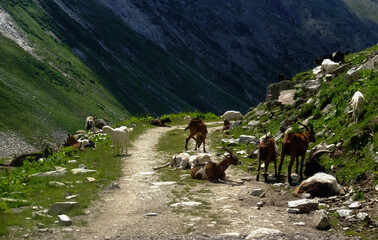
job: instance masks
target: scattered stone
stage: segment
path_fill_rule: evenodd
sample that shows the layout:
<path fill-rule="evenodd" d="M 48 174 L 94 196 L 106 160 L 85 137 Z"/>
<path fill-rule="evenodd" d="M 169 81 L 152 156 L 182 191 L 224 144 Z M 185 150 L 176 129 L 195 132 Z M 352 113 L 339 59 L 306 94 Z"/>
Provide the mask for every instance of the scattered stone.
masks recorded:
<path fill-rule="evenodd" d="M 280 235 L 282 232 L 278 230 L 274 229 L 264 228 L 259 228 L 253 231 L 245 238 L 246 240 L 251 239 L 259 239 L 261 238 L 270 236 L 275 235 Z"/>
<path fill-rule="evenodd" d="M 68 160 L 68 163 L 73 164 L 77 163 L 77 160 Z"/>
<path fill-rule="evenodd" d="M 248 122 L 247 125 L 250 126 L 255 127 L 259 125 L 260 123 L 260 121 L 256 120 L 252 120 Z"/>
<path fill-rule="evenodd" d="M 146 216 L 144 217 L 150 217 L 159 215 L 156 213 L 148 213 L 144 215 Z"/>
<path fill-rule="evenodd" d="M 360 209 L 362 206 L 363 205 L 359 202 L 355 202 L 351 203 L 348 207 L 351 209 Z"/>
<path fill-rule="evenodd" d="M 47 215 L 47 210 L 45 210 L 41 211 L 33 212 L 32 215 L 33 218 L 37 217 L 41 217 L 52 218 L 52 216 L 48 214 Z"/>
<path fill-rule="evenodd" d="M 244 181 L 252 181 L 252 177 L 242 177 L 241 180 Z M 378 185 L 377 184 L 377 186 L 378 186 Z"/>
<path fill-rule="evenodd" d="M 66 227 L 62 229 L 62 232 L 72 232 L 73 230 L 73 229 L 69 227 Z"/>
<path fill-rule="evenodd" d="M 324 210 L 316 210 L 313 217 L 313 222 L 316 229 L 323 230 L 328 230 L 330 227 L 330 219 L 326 211 Z"/>
<path fill-rule="evenodd" d="M 317 210 L 318 208 L 319 203 L 318 200 L 312 199 L 299 199 L 301 200 L 289 201 L 288 204 L 289 208 L 299 209 L 299 213 L 308 213 L 312 211 Z"/>
<path fill-rule="evenodd" d="M 172 204 L 169 206 L 174 207 L 195 207 L 203 205 L 203 203 L 197 202 L 191 201 L 193 202 L 184 202 Z"/>
<path fill-rule="evenodd" d="M 15 202 L 28 204 L 30 202 L 27 200 L 20 199 L 6 198 L 0 198 L 0 201 L 11 202 Z"/>
<path fill-rule="evenodd" d="M 48 213 L 53 215 L 57 215 L 65 213 L 71 209 L 76 208 L 80 208 L 80 206 L 78 202 L 58 202 L 54 204 L 53 204 L 48 211 Z"/>
<path fill-rule="evenodd" d="M 280 187 L 284 187 L 286 185 L 283 183 L 277 183 L 273 184 L 273 187 L 276 188 Z"/>
<path fill-rule="evenodd" d="M 77 197 L 77 195 L 71 195 L 69 196 L 68 196 L 64 199 L 70 200 Z"/>
<path fill-rule="evenodd" d="M 74 175 L 78 174 L 93 173 L 97 173 L 97 170 L 93 170 L 82 168 L 74 168 L 76 169 L 72 169 L 71 171 Z"/>
<path fill-rule="evenodd" d="M 36 223 L 37 228 L 41 229 L 45 227 L 46 226 L 42 223 Z"/>
<path fill-rule="evenodd" d="M 378 183 L 375 187 L 375 191 L 378 192 Z"/>
<path fill-rule="evenodd" d="M 361 221 L 368 221 L 370 218 L 369 214 L 368 214 L 364 212 L 360 212 L 357 214 L 357 218 Z"/>
<path fill-rule="evenodd" d="M 224 233 L 217 236 L 224 237 L 238 237 L 241 235 L 238 233 L 235 232 L 231 233 Z"/>
<path fill-rule="evenodd" d="M 309 193 L 302 193 L 302 198 L 305 199 L 311 199 L 311 194 Z"/>
<path fill-rule="evenodd" d="M 91 177 L 87 177 L 88 182 L 94 182 L 97 180 L 95 178 Z"/>
<path fill-rule="evenodd" d="M 109 188 L 114 190 L 117 189 L 121 189 L 118 183 L 113 182 Z"/>
<path fill-rule="evenodd" d="M 61 182 L 54 181 L 50 181 L 49 184 L 49 186 L 61 187 L 66 185 L 65 184 Z"/>
<path fill-rule="evenodd" d="M 174 181 L 168 181 L 166 182 L 153 182 L 152 185 L 156 186 L 160 186 L 173 185 L 177 183 Z"/>
<path fill-rule="evenodd" d="M 55 176 L 60 176 L 64 175 L 67 171 L 66 168 L 58 167 L 56 167 L 56 170 L 52 171 L 36 173 L 29 176 L 32 177 L 38 177 Z"/>
<path fill-rule="evenodd" d="M 58 221 L 59 225 L 64 226 L 68 226 L 72 225 L 72 220 L 67 215 L 61 214 L 63 215 L 58 215 Z"/>
<path fill-rule="evenodd" d="M 298 90 L 292 89 L 288 89 L 290 90 L 284 90 L 280 92 L 280 97 L 279 95 L 278 101 L 282 103 L 284 105 L 291 105 L 295 102 L 294 97 L 294 96 L 297 91 Z"/>
<path fill-rule="evenodd" d="M 261 208 L 262 207 L 264 206 L 266 202 L 257 202 L 256 205 Z"/>
<path fill-rule="evenodd" d="M 221 212 L 228 214 L 238 214 L 238 211 L 231 209 L 225 209 Z"/>
<path fill-rule="evenodd" d="M 287 212 L 293 214 L 300 214 L 301 213 L 299 209 L 297 208 L 287 208 Z"/>
<path fill-rule="evenodd" d="M 258 196 L 262 194 L 263 192 L 263 190 L 261 189 L 254 189 L 253 191 L 252 189 L 251 195 L 254 196 Z"/>
<path fill-rule="evenodd" d="M 226 144 L 230 146 L 235 145 L 239 143 L 239 139 L 235 139 L 231 138 L 233 139 L 223 139 L 220 141 L 224 144 Z"/>
<path fill-rule="evenodd" d="M 299 226 L 304 226 L 307 224 L 304 222 L 295 222 L 292 224 Z"/>
<path fill-rule="evenodd" d="M 340 210 L 336 210 L 336 211 L 340 217 L 344 218 L 349 217 L 353 215 L 353 210 L 345 209 L 338 209 Z"/>
<path fill-rule="evenodd" d="M 265 193 L 264 192 L 258 196 L 260 197 L 258 198 L 262 198 L 265 197 Z"/>

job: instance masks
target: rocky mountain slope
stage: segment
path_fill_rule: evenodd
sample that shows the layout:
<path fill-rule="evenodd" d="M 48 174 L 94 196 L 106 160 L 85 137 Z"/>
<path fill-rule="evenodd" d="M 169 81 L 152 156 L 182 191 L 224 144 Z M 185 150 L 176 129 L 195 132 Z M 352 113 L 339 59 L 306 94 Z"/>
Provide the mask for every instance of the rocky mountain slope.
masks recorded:
<path fill-rule="evenodd" d="M 362 4 L 355 1 L 321 1 L 300 3 L 296 1 L 274 2 L 253 2 L 245 0 L 229 1 L 157 1 L 153 0 L 139 1 L 109 1 L 105 0 L 81 1 L 56 0 L 52 1 L 33 0 L 1 0 L 0 5 L 0 39 L 2 43 L 0 50 L 0 73 L 2 116 L 6 116 L 0 126 L 2 132 L 9 130 L 32 141 L 64 135 L 68 132 L 81 127 L 83 119 L 90 114 L 118 121 L 133 115 L 148 113 L 153 115 L 197 109 L 204 112 L 209 111 L 220 113 L 231 108 L 245 112 L 250 107 L 255 105 L 265 97 L 265 87 L 276 80 L 279 71 L 288 76 L 310 67 L 315 56 L 338 50 L 356 51 L 376 43 L 378 26 L 372 10 L 378 5 L 374 2 L 366 0 Z M 30 132 L 30 126 L 37 130 Z"/>

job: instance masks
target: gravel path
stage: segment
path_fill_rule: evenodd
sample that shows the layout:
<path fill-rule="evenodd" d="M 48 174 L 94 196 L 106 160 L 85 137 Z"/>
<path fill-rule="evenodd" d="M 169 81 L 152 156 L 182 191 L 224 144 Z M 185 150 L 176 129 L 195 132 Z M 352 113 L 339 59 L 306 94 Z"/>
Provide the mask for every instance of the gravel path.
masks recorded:
<path fill-rule="evenodd" d="M 281 231 L 281 234 L 262 239 L 347 239 L 331 231 L 317 231 L 312 226 L 312 214 L 288 214 L 286 210 L 288 200 L 296 200 L 291 194 L 289 189 L 274 189 L 272 185 L 261 182 L 247 181 L 243 185 L 232 183 L 212 183 L 205 181 L 195 187 L 189 187 L 194 199 L 206 201 L 210 204 L 205 214 L 193 216 L 191 211 L 180 211 L 174 214 L 173 207 L 168 204 L 173 198 L 172 190 L 181 191 L 187 186 L 167 183 L 163 184 L 159 183 L 158 174 L 151 169 L 163 161 L 155 150 L 155 144 L 162 135 L 167 132 L 167 128 L 152 128 L 139 137 L 129 150 L 130 156 L 124 158 L 124 176 L 118 181 L 120 189 L 107 189 L 101 195 L 101 200 L 89 208 L 87 215 L 76 218 L 75 222 L 79 222 L 81 218 L 88 222 L 87 226 L 80 227 L 74 226 L 72 232 L 66 233 L 62 230 L 54 231 L 54 239 L 226 239 L 244 239 L 249 233 L 260 228 L 267 228 Z M 226 172 L 229 179 L 238 180 L 251 174 L 236 170 L 231 166 Z M 257 188 L 263 189 L 266 197 L 251 196 L 251 191 Z M 265 202 L 263 207 L 257 209 L 257 202 Z M 209 149 L 214 157 L 216 153 Z M 183 203 L 189 199 L 182 198 Z M 210 191 L 200 191 L 206 188 Z M 214 161 L 220 158 L 213 157 Z"/>

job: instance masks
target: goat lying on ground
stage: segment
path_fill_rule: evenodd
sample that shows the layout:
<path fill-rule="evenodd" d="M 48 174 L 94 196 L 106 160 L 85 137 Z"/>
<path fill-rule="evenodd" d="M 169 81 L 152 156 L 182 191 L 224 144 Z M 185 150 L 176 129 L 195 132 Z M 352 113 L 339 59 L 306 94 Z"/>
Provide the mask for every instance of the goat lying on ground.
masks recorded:
<path fill-rule="evenodd" d="M 42 158 L 46 158 L 50 155 L 54 153 L 53 152 L 52 148 L 48 147 L 46 147 L 42 153 L 31 153 L 25 154 L 18 156 L 14 157 L 14 159 L 8 164 L 0 164 L 0 166 L 13 167 L 19 167 L 23 166 L 25 160 L 29 161 L 27 162 L 32 162 L 37 161 Z"/>
<path fill-rule="evenodd" d="M 207 129 L 206 124 L 199 118 L 193 118 L 188 125 L 184 130 L 186 131 L 188 128 L 190 131 L 190 135 L 186 138 L 186 142 L 185 149 L 188 150 L 187 146 L 190 139 L 192 138 L 196 141 L 195 148 L 195 152 L 203 143 L 203 151 L 206 152 L 205 145 L 205 140 L 208 132 Z"/>
<path fill-rule="evenodd" d="M 166 164 L 162 166 L 152 168 L 155 170 L 156 170 L 170 166 L 172 168 L 180 169 L 182 170 L 190 168 L 189 161 L 190 155 L 187 153 L 183 153 L 173 156 L 169 163 Z"/>
<path fill-rule="evenodd" d="M 300 124 L 305 127 L 307 131 L 303 133 L 287 133 L 282 141 L 281 160 L 279 167 L 278 176 L 280 176 L 281 171 L 283 162 L 286 155 L 288 155 L 291 157 L 290 162 L 288 168 L 288 181 L 291 185 L 292 178 L 291 180 L 291 170 L 295 159 L 296 161 L 296 173 L 298 173 L 299 156 L 301 156 L 300 169 L 300 179 L 303 179 L 302 170 L 303 170 L 303 166 L 305 155 L 309 145 L 309 142 L 315 142 L 315 134 L 311 125 L 310 126 L 310 130 L 307 126 Z"/>
<path fill-rule="evenodd" d="M 303 193 L 310 193 L 312 198 L 313 197 L 328 197 L 340 194 L 341 190 L 339 185 L 335 177 L 331 175 L 322 172 L 318 172 L 320 173 L 317 173 L 311 177 L 305 180 L 294 190 L 293 194 L 295 195 L 299 195 Z"/>
<path fill-rule="evenodd" d="M 225 180 L 225 172 L 226 170 L 231 164 L 236 165 L 240 165 L 241 163 L 238 159 L 230 150 L 225 148 L 225 150 L 230 153 L 222 160 L 222 161 L 217 164 L 213 162 L 209 162 L 205 164 L 199 164 L 194 167 L 191 171 L 191 175 L 193 179 L 205 180 L 205 179 L 210 181 L 213 182 L 217 182 L 220 180 Z"/>
<path fill-rule="evenodd" d="M 352 112 L 353 110 L 352 117 L 353 115 L 353 120 L 357 125 L 358 119 L 358 118 L 361 114 L 363 110 L 365 100 L 363 95 L 360 91 L 356 91 L 353 96 L 351 100 L 349 101 L 348 105 L 352 106 Z"/>
<path fill-rule="evenodd" d="M 73 136 L 72 137 L 69 133 L 65 143 L 62 145 L 65 147 L 71 146 L 72 148 L 76 148 L 80 150 L 81 151 L 85 151 L 85 149 L 84 145 L 80 142 Z"/>
<path fill-rule="evenodd" d="M 276 159 L 279 153 L 278 152 L 278 148 L 273 138 L 267 136 L 261 140 L 258 149 L 258 169 L 256 179 L 256 181 L 259 181 L 260 169 L 262 160 L 265 161 L 265 169 L 264 178 L 266 182 L 267 180 L 268 167 L 270 162 L 274 162 L 275 174 L 276 178 L 279 179 L 277 173 L 277 161 Z"/>
<path fill-rule="evenodd" d="M 150 121 L 150 124 L 157 126 L 166 127 L 171 127 L 169 126 L 164 125 L 167 123 L 171 123 L 171 119 L 170 118 L 167 118 L 163 119 L 154 119 Z"/>
<path fill-rule="evenodd" d="M 221 119 L 225 120 L 234 121 L 242 120 L 243 119 L 243 115 L 238 111 L 229 110 L 231 111 L 226 111 L 221 117 Z"/>
<path fill-rule="evenodd" d="M 119 128 L 113 129 L 112 127 L 108 126 L 104 126 L 102 129 L 103 132 L 111 136 L 113 143 L 113 155 L 115 154 L 119 155 L 123 154 L 124 148 L 126 148 L 126 156 L 128 151 L 127 146 L 128 142 L 129 134 L 132 130 L 133 129 L 123 128 Z M 114 149 L 117 148 L 117 150 L 115 153 Z"/>

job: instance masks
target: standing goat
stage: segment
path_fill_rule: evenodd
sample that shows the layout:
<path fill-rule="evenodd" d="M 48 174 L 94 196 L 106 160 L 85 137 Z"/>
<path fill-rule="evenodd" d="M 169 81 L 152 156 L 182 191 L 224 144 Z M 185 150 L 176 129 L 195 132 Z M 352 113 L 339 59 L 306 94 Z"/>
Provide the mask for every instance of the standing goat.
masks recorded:
<path fill-rule="evenodd" d="M 356 91 L 353 96 L 351 100 L 349 101 L 348 105 L 352 106 L 353 115 L 353 120 L 357 125 L 358 119 L 358 118 L 361 114 L 363 110 L 365 100 L 363 95 L 360 91 Z"/>
<path fill-rule="evenodd" d="M 278 176 L 280 176 L 281 171 L 283 162 L 286 155 L 291 156 L 290 162 L 288 168 L 288 181 L 290 185 L 292 180 L 291 177 L 291 170 L 295 159 L 296 161 L 296 173 L 298 173 L 299 156 L 301 156 L 300 169 L 300 179 L 303 179 L 302 170 L 303 170 L 303 166 L 305 155 L 309 145 L 309 142 L 315 142 L 315 134 L 311 125 L 309 125 L 310 129 L 306 126 L 302 124 L 299 124 L 305 127 L 307 131 L 303 133 L 287 133 L 282 141 L 281 160 L 279 167 Z"/>
<path fill-rule="evenodd" d="M 224 180 L 226 175 L 225 174 L 226 169 L 232 164 L 235 165 L 241 165 L 241 163 L 239 159 L 228 149 L 224 148 L 229 154 L 220 162 L 218 164 L 213 162 L 209 162 L 205 164 L 199 164 L 193 167 L 191 171 L 191 175 L 193 179 L 206 180 L 208 180 L 212 182 L 217 182 L 220 180 Z"/>
<path fill-rule="evenodd" d="M 259 181 L 260 170 L 261 164 L 261 160 L 265 161 L 265 170 L 264 177 L 265 181 L 267 181 L 267 177 L 268 167 L 270 162 L 274 162 L 275 174 L 276 178 L 279 179 L 277 173 L 277 161 L 276 159 L 279 153 L 278 152 L 278 148 L 274 139 L 270 137 L 266 136 L 266 137 L 262 139 L 259 145 L 258 150 L 259 154 L 258 155 L 258 172 L 256 177 L 256 181 Z"/>
<path fill-rule="evenodd" d="M 120 156 L 123 152 L 125 147 L 126 149 L 126 156 L 127 154 L 127 146 L 128 142 L 129 134 L 132 130 L 133 129 L 119 128 L 113 129 L 112 127 L 108 126 L 104 126 L 102 129 L 103 132 L 111 136 L 113 143 L 113 154 L 115 154 L 114 148 L 115 149 L 117 146 L 117 150 L 116 154 Z"/>
<path fill-rule="evenodd" d="M 206 152 L 205 145 L 205 140 L 208 132 L 207 129 L 206 124 L 199 118 L 193 118 L 188 125 L 184 130 L 190 129 L 190 135 L 186 138 L 186 142 L 185 149 L 188 150 L 187 146 L 190 139 L 192 138 L 196 141 L 195 148 L 195 152 L 203 143 L 203 151 Z"/>

